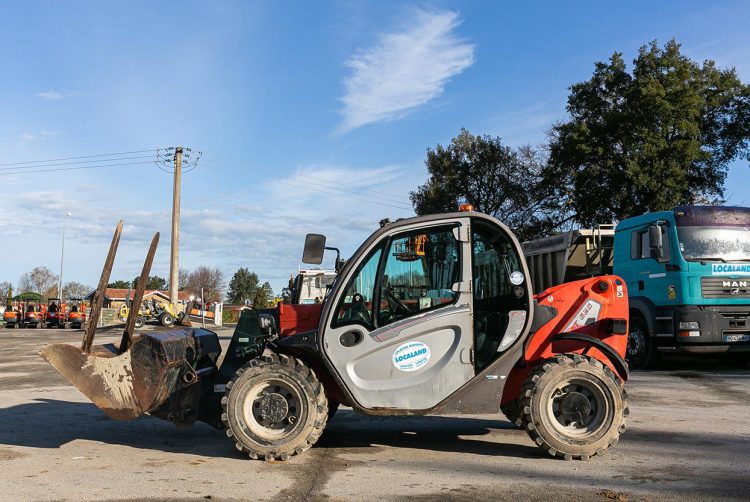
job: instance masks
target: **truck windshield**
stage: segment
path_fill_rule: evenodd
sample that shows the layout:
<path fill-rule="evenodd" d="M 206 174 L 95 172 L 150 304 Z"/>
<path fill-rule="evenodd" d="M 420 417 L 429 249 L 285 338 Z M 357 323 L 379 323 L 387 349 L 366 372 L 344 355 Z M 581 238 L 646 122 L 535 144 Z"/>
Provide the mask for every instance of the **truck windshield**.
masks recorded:
<path fill-rule="evenodd" d="M 680 250 L 685 260 L 692 261 L 750 261 L 750 226 L 677 226 Z"/>

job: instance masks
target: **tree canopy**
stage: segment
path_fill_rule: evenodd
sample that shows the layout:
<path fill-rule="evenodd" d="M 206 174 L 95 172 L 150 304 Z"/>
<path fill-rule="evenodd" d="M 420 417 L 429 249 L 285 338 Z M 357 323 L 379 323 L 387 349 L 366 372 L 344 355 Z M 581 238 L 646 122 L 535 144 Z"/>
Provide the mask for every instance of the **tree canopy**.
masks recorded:
<path fill-rule="evenodd" d="M 274 297 L 273 292 L 269 282 L 265 282 L 261 284 L 257 274 L 244 267 L 236 271 L 229 284 L 229 290 L 227 295 L 229 303 L 236 304 L 242 304 L 246 300 L 250 300 L 254 308 L 267 308 Z"/>
<path fill-rule="evenodd" d="M 570 119 L 552 126 L 549 164 L 545 171 L 545 184 L 556 188 L 557 198 L 571 207 L 578 222 L 584 225 L 613 221 L 651 211 L 670 209 L 677 205 L 723 201 L 724 187 L 728 164 L 735 159 L 744 156 L 748 159 L 750 134 L 750 87 L 741 82 L 734 69 L 718 69 L 711 59 L 699 64 L 681 54 L 679 45 L 673 39 L 661 49 L 655 41 L 641 48 L 629 72 L 621 53 L 614 53 L 608 61 L 596 63 L 592 79 L 571 86 L 567 106 Z"/>
<path fill-rule="evenodd" d="M 108 284 L 107 285 L 108 288 L 124 289 L 128 289 L 132 287 L 133 283 L 131 281 L 117 280 Z"/>
<path fill-rule="evenodd" d="M 181 289 L 190 293 L 196 296 L 200 296 L 202 290 L 203 296 L 202 300 L 205 302 L 216 302 L 221 300 L 225 285 L 224 274 L 220 269 L 206 266 L 199 266 L 194 270 L 185 274 L 185 277 L 181 277 Z M 182 276 L 184 271 L 180 270 L 180 276 Z"/>
<path fill-rule="evenodd" d="M 163 291 L 167 289 L 167 281 L 165 278 L 158 276 L 149 276 L 148 281 L 146 285 L 146 290 L 158 290 Z M 131 283 L 134 290 L 137 284 L 139 278 L 137 275 Z"/>
<path fill-rule="evenodd" d="M 448 146 L 437 145 L 434 149 L 428 148 L 425 164 L 429 174 L 428 181 L 409 194 L 416 213 L 420 215 L 456 211 L 460 203 L 470 203 L 478 211 L 495 216 L 510 226 L 521 239 L 529 239 L 547 234 L 559 224 L 559 210 L 548 186 L 543 183 L 544 158 L 530 146 L 514 149 L 503 144 L 500 137 L 476 136 L 463 128 Z"/>

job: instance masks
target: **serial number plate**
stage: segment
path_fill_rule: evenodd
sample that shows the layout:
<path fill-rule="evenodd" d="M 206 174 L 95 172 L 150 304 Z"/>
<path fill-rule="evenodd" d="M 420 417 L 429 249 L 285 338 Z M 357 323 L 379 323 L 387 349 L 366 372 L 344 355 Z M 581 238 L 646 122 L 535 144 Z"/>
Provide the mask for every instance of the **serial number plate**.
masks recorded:
<path fill-rule="evenodd" d="M 735 334 L 731 335 L 724 335 L 723 340 L 724 338 L 724 342 L 746 342 L 750 341 L 750 334 Z"/>

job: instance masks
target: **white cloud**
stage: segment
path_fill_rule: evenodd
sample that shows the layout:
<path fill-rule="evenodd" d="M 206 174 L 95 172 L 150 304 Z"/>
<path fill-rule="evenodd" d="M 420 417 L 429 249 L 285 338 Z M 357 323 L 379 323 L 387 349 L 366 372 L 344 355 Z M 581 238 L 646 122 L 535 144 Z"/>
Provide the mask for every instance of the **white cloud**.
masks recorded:
<path fill-rule="evenodd" d="M 457 37 L 454 30 L 460 23 L 458 13 L 449 11 L 429 12 L 419 10 L 406 30 L 382 35 L 374 46 L 352 57 L 346 64 L 353 71 L 345 80 L 345 93 L 341 100 L 345 104 L 342 112 L 344 119 L 339 132 L 349 131 L 367 124 L 401 118 L 411 110 L 430 101 L 441 94 L 450 78 L 460 73 L 474 63 L 474 46 Z"/>
<path fill-rule="evenodd" d="M 229 278 L 241 266 L 255 271 L 278 291 L 299 266 L 305 234 L 311 231 L 328 235 L 330 245 L 340 248 L 343 256 L 348 257 L 369 234 L 378 228 L 378 222 L 387 216 L 392 219 L 414 215 L 409 206 L 408 191 L 425 180 L 422 165 L 406 166 L 399 165 L 369 168 L 326 165 L 302 166 L 289 176 L 278 176 L 257 186 L 249 202 L 246 188 L 238 188 L 236 193 L 211 194 L 210 201 L 198 204 L 187 190 L 183 195 L 181 230 L 181 267 L 189 269 L 202 265 L 218 266 Z M 76 186 L 73 198 L 68 190 L 56 189 L 47 190 L 29 189 L 26 183 L 12 198 L 0 198 L 0 241 L 13 243 L 15 260 L 5 264 L 0 280 L 13 280 L 32 267 L 41 264 L 54 268 L 59 262 L 59 232 L 65 212 L 73 213 L 66 221 L 65 277 L 89 284 L 95 284 L 116 222 L 122 216 L 125 220 L 123 239 L 113 272 L 112 279 L 131 278 L 138 274 L 151 236 L 161 230 L 161 240 L 152 272 L 165 277 L 168 273 L 170 214 L 168 201 L 153 206 L 139 194 L 124 194 L 104 186 L 81 184 Z M 18 225 L 19 215 L 35 225 Z M 332 266 L 332 259 L 327 258 L 325 265 Z"/>
<path fill-rule="evenodd" d="M 49 91 L 39 92 L 35 95 L 39 98 L 48 101 L 59 101 L 69 96 L 64 94 L 57 91 L 51 90 L 47 90 Z"/>
<path fill-rule="evenodd" d="M 25 141 L 34 141 L 40 139 L 48 139 L 53 138 L 59 135 L 59 132 L 50 130 L 43 130 L 37 133 L 28 131 L 24 132 L 20 135 L 20 138 Z"/>

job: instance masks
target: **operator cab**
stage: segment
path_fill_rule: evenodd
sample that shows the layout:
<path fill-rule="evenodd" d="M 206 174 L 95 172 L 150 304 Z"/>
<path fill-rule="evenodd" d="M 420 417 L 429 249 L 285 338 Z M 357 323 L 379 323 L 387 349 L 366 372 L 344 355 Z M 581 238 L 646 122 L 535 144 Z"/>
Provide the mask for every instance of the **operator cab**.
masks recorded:
<path fill-rule="evenodd" d="M 530 321 L 531 295 L 526 266 L 519 243 L 507 228 L 495 219 L 478 213 L 463 212 L 446 215 L 419 217 L 386 224 L 360 247 L 336 278 L 344 287 L 335 289 L 324 307 L 319 328 L 323 351 L 354 400 L 363 408 L 431 409 L 482 371 L 495 368 L 504 353 L 512 349 L 520 350 L 519 342 Z M 307 248 L 304 255 L 322 259 L 322 253 Z"/>

